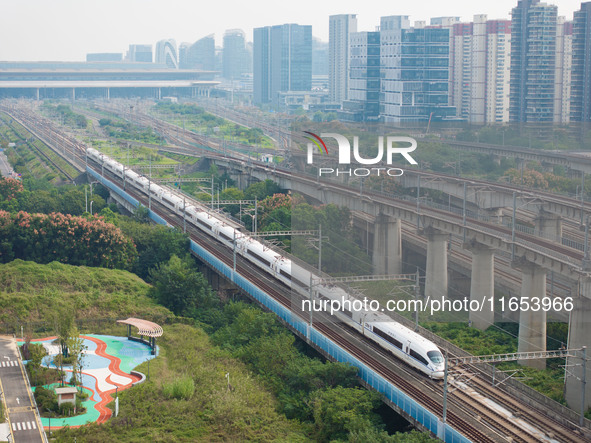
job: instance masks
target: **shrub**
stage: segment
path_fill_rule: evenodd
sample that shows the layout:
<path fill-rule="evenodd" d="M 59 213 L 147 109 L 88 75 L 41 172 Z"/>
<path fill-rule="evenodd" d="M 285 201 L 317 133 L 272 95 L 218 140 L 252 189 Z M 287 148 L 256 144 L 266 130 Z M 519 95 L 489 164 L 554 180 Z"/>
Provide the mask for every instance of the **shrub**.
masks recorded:
<path fill-rule="evenodd" d="M 181 378 L 177 378 L 177 379 L 169 383 L 164 383 L 162 387 L 164 396 L 168 398 L 174 398 L 180 400 L 189 400 L 193 395 L 195 391 L 195 384 L 193 378 L 187 375 L 186 375 Z"/>
<path fill-rule="evenodd" d="M 56 261 L 77 265 L 96 266 L 111 268 L 130 268 L 137 254 L 136 248 L 131 240 L 124 235 L 119 228 L 105 222 L 101 219 L 88 219 L 59 213 L 43 214 L 31 214 L 21 211 L 14 215 L 0 210 L 0 237 L 6 239 L 0 246 L 0 262 L 7 262 L 17 258 L 44 263 Z"/>

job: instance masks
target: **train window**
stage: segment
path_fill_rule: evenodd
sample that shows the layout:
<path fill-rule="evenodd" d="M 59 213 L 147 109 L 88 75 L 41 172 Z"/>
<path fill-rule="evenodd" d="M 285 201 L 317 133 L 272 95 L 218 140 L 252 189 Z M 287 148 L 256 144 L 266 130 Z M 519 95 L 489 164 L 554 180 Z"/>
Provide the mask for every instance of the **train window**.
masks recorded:
<path fill-rule="evenodd" d="M 248 254 L 249 254 L 255 258 L 268 266 L 270 266 L 270 262 L 259 255 L 255 253 L 250 250 L 248 250 Z"/>
<path fill-rule="evenodd" d="M 402 349 L 402 343 L 383 331 L 375 327 L 374 326 L 373 331 L 374 333 L 390 343 L 396 347 L 400 349 Z"/>
<path fill-rule="evenodd" d="M 348 310 L 344 309 L 342 311 L 344 314 L 350 318 L 352 318 L 352 312 Z"/>
<path fill-rule="evenodd" d="M 280 272 L 280 274 L 289 280 L 291 280 L 291 277 L 285 270 L 281 269 Z"/>
<path fill-rule="evenodd" d="M 432 362 L 436 364 L 439 364 L 444 362 L 444 360 L 442 354 L 438 351 L 431 351 L 427 352 L 427 355 Z"/>
<path fill-rule="evenodd" d="M 410 355 L 414 358 L 418 360 L 420 362 L 425 365 L 429 365 L 428 364 L 427 360 L 415 351 L 412 348 L 410 351 Z"/>
<path fill-rule="evenodd" d="M 212 229 L 210 225 L 207 224 L 207 223 L 200 219 L 197 219 L 197 222 L 201 225 L 210 230 Z"/>
<path fill-rule="evenodd" d="M 229 241 L 233 241 L 233 239 L 221 232 L 220 231 L 220 236 L 226 240 Z"/>

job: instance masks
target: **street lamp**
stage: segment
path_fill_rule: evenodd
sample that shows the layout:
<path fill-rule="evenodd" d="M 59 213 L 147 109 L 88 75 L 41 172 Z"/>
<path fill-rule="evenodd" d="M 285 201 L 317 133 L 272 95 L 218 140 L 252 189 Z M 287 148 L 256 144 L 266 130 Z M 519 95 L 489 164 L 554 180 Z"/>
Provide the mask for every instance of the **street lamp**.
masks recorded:
<path fill-rule="evenodd" d="M 93 211 L 92 213 L 93 201 L 91 201 L 90 204 L 90 213 L 92 216 Z"/>

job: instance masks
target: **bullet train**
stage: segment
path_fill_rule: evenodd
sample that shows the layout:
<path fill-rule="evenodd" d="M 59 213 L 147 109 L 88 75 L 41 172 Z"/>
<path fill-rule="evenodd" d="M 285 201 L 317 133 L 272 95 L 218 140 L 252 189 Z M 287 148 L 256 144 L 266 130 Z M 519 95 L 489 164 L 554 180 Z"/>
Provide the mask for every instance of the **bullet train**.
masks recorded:
<path fill-rule="evenodd" d="M 125 169 L 122 164 L 90 147 L 86 153 L 90 159 L 112 174 L 126 181 L 126 186 L 130 186 L 154 199 L 175 213 L 182 216 L 183 208 L 187 222 L 229 247 L 234 249 L 234 241 L 237 253 L 305 297 L 308 296 L 311 278 L 316 278 L 310 272 L 262 244 L 253 238 L 227 224 L 221 216 L 212 214 L 193 204 L 184 204 L 183 199 L 170 190 L 150 181 L 145 177 L 129 169 Z M 351 303 L 357 300 L 340 287 L 318 284 L 315 288 L 314 306 L 338 300 L 344 307 L 334 314 L 339 319 L 414 368 L 434 379 L 441 379 L 444 375 L 444 360 L 441 352 L 435 344 L 379 312 L 363 312 L 346 310 L 347 303 L 342 303 L 347 300 Z"/>

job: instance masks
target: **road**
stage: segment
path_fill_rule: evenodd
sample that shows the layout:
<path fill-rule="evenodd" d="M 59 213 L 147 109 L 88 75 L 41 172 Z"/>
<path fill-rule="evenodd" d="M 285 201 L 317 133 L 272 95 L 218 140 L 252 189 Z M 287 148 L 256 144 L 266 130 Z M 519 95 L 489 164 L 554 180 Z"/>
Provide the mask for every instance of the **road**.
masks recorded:
<path fill-rule="evenodd" d="M 0 152 L 0 176 L 5 177 L 9 176 L 13 173 L 13 169 L 11 165 L 9 164 L 4 152 Z"/>
<path fill-rule="evenodd" d="M 37 417 L 30 390 L 24 374 L 24 368 L 19 358 L 16 343 L 12 336 L 0 336 L 0 389 L 3 393 L 3 399 L 6 409 L 9 422 L 10 441 L 16 443 L 27 442 L 44 442 L 45 440 L 39 417 Z M 8 436 L 0 436 L 0 440 L 5 440 Z"/>

